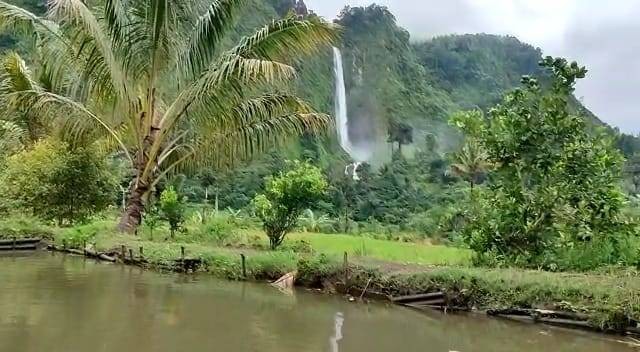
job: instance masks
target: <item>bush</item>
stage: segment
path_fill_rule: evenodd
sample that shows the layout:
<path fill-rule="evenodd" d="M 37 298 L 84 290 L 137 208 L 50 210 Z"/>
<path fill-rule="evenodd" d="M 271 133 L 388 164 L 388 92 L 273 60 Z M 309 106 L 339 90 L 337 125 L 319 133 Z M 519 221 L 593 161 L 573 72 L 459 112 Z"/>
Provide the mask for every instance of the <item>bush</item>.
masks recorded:
<path fill-rule="evenodd" d="M 31 238 L 38 237 L 51 240 L 56 236 L 53 228 L 42 223 L 40 219 L 22 214 L 7 216 L 0 223 L 0 239 L 10 239 L 14 237 L 19 238 Z"/>
<path fill-rule="evenodd" d="M 320 169 L 309 164 L 296 161 L 290 164 L 290 170 L 277 177 L 268 179 L 264 193 L 254 197 L 253 204 L 256 214 L 262 220 L 264 229 L 270 240 L 270 245 L 273 250 L 281 245 L 286 235 L 296 227 L 299 218 L 304 210 L 311 208 L 321 199 L 327 187 L 327 183 Z"/>
<path fill-rule="evenodd" d="M 175 232 L 180 229 L 184 221 L 185 215 L 185 206 L 183 201 L 179 197 L 173 186 L 170 186 L 161 193 L 159 207 L 163 219 L 169 223 L 171 236 L 172 238 L 175 236 Z"/>
<path fill-rule="evenodd" d="M 115 188 L 113 177 L 107 171 L 108 169 L 103 157 L 92 147 L 82 147 L 72 148 L 65 143 L 53 140 L 44 140 L 36 144 L 33 148 L 16 154 L 9 158 L 0 183 L 0 192 L 3 196 L 3 207 L 8 208 L 20 208 L 46 220 L 57 220 L 60 225 L 86 220 L 89 216 L 105 209 L 111 202 Z"/>

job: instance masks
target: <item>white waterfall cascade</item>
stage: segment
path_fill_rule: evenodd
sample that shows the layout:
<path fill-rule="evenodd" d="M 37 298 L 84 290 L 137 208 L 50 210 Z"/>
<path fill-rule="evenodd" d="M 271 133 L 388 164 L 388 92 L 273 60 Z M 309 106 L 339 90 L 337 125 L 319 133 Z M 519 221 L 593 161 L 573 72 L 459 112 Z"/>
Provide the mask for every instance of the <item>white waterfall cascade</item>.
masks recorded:
<path fill-rule="evenodd" d="M 334 60 L 335 88 L 335 104 L 336 126 L 339 142 L 344 151 L 350 155 L 355 162 L 345 167 L 345 175 L 352 175 L 355 181 L 359 180 L 357 173 L 359 166 L 369 158 L 365 153 L 361 153 L 357 152 L 349 136 L 348 111 L 346 96 L 346 91 L 344 79 L 344 74 L 342 56 L 341 51 L 335 47 L 333 48 Z"/>

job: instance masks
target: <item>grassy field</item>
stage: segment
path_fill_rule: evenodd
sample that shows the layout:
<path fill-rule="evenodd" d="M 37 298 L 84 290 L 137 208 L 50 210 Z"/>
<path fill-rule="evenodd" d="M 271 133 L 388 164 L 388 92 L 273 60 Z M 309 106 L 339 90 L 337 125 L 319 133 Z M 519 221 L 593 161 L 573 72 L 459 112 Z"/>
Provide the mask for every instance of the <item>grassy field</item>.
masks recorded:
<path fill-rule="evenodd" d="M 301 240 L 308 242 L 315 251 L 328 254 L 341 254 L 345 252 L 357 257 L 363 257 L 405 264 L 438 265 L 466 265 L 470 263 L 471 252 L 465 249 L 436 245 L 413 243 L 394 242 L 363 237 L 335 234 L 293 233 L 287 238 L 292 241 Z"/>

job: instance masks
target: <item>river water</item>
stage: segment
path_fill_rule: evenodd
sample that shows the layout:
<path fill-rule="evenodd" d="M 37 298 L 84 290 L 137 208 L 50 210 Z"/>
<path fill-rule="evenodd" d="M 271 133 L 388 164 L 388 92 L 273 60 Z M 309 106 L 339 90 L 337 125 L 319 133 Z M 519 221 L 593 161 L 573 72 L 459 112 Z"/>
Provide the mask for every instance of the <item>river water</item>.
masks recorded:
<path fill-rule="evenodd" d="M 0 352 L 97 352 L 182 351 L 285 352 L 426 351 L 430 352 L 543 351 L 621 352 L 636 351 L 607 337 L 472 316 L 457 316 L 434 313 L 427 314 L 384 304 L 358 304 L 346 302 L 343 298 L 300 291 L 288 296 L 267 285 L 219 281 L 206 276 L 189 276 L 156 273 L 120 265 L 108 264 L 56 254 L 43 253 L 34 255 L 0 256 Z"/>

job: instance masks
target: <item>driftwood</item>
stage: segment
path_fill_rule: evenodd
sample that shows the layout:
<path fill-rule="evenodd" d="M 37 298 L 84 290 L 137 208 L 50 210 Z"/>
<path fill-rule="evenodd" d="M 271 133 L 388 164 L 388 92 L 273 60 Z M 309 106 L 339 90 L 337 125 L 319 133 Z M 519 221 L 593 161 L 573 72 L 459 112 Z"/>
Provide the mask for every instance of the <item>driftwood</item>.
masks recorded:
<path fill-rule="evenodd" d="M 272 283 L 272 285 L 279 288 L 280 289 L 284 289 L 288 290 L 293 289 L 297 272 L 295 271 L 286 274 L 280 278 L 276 281 Z"/>

